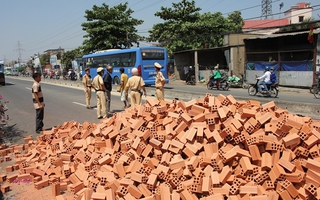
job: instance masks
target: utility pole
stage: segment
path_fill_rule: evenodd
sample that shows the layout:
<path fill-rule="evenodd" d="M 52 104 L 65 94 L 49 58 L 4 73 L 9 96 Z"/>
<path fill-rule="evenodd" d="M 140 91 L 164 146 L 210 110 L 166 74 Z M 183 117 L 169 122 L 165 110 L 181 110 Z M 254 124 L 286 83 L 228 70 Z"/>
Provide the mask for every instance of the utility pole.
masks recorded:
<path fill-rule="evenodd" d="M 23 46 L 19 43 L 21 42 L 19 40 L 17 44 L 17 49 L 14 50 L 17 51 L 19 56 L 18 60 L 19 62 L 19 66 L 20 68 L 20 63 L 22 59 L 22 51 L 24 51 L 24 49 L 20 48 Z"/>
<path fill-rule="evenodd" d="M 268 19 L 268 16 L 272 16 L 272 0 L 261 0 L 261 18 L 264 19 Z"/>
<path fill-rule="evenodd" d="M 129 42 L 128 31 L 126 31 L 126 43 L 127 49 L 129 46 Z"/>
<path fill-rule="evenodd" d="M 6 65 L 7 60 L 5 54 L 4 56 L 4 60 L 3 58 L 4 62 L 4 65 Z"/>

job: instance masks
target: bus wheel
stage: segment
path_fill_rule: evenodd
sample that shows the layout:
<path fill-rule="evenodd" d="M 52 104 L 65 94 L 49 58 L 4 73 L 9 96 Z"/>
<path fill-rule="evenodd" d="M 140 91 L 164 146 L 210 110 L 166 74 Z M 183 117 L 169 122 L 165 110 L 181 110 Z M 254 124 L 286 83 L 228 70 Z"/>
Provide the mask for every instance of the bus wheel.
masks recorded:
<path fill-rule="evenodd" d="M 116 75 L 114 78 L 114 84 L 116 85 L 120 85 L 120 81 L 118 77 Z"/>

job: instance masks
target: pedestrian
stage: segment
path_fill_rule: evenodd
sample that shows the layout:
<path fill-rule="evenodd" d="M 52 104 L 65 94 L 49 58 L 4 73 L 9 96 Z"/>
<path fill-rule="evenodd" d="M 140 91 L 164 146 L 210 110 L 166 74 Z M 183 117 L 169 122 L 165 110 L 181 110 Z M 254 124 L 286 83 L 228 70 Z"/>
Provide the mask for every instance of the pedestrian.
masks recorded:
<path fill-rule="evenodd" d="M 138 70 L 137 68 L 133 68 L 131 72 L 132 73 L 132 77 L 129 78 L 127 83 L 125 89 L 126 96 L 128 96 L 128 90 L 130 89 L 131 93 L 130 91 L 131 104 L 132 106 L 136 104 L 141 105 L 142 101 L 142 90 L 144 91 L 144 95 L 147 96 L 146 90 L 145 88 L 145 84 L 143 80 L 139 75 L 138 77 Z"/>
<path fill-rule="evenodd" d="M 164 100 L 164 91 L 165 79 L 161 71 L 159 70 L 163 67 L 157 62 L 154 63 L 156 73 L 155 84 L 156 89 L 155 94 L 157 99 L 160 101 Z"/>
<path fill-rule="evenodd" d="M 105 93 L 106 89 L 104 84 L 102 76 L 104 75 L 104 69 L 101 67 L 100 66 L 97 70 L 97 74 L 98 73 L 95 77 L 92 82 L 92 86 L 95 90 L 96 91 L 97 103 L 97 113 L 98 119 L 105 118 L 107 117 L 106 110 L 106 98 Z"/>
<path fill-rule="evenodd" d="M 84 86 L 84 90 L 86 102 L 86 108 L 88 109 L 92 109 L 92 108 L 90 104 L 91 96 L 91 94 L 92 90 L 91 92 L 92 86 L 91 81 L 90 68 L 86 68 L 85 71 L 85 75 L 83 77 L 82 82 Z"/>
<path fill-rule="evenodd" d="M 107 66 L 106 68 L 107 72 L 104 77 L 103 80 L 106 90 L 106 110 L 107 114 L 112 114 L 110 109 L 111 99 L 112 83 L 112 77 L 111 75 L 113 70 L 112 66 Z"/>
<path fill-rule="evenodd" d="M 124 73 L 124 68 L 120 68 L 120 75 L 121 73 L 120 80 L 120 91 L 121 97 L 120 99 L 123 103 L 124 101 L 124 109 L 130 107 L 129 101 L 128 100 L 128 96 L 127 96 L 125 91 L 125 87 L 128 81 L 128 75 Z"/>
<path fill-rule="evenodd" d="M 36 133 L 40 134 L 43 130 L 44 122 L 43 124 L 44 114 L 44 108 L 45 106 L 43 94 L 41 88 L 40 81 L 41 83 L 41 74 L 39 73 L 33 73 L 33 77 L 34 81 L 32 88 L 32 95 L 34 107 L 36 110 Z"/>

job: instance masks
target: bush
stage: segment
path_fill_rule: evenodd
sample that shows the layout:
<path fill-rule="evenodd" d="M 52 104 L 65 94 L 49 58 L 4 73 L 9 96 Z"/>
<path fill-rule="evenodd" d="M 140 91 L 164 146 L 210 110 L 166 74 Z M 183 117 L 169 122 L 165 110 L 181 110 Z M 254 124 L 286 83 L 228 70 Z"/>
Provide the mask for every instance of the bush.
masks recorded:
<path fill-rule="evenodd" d="M 6 125 L 7 125 L 7 121 L 9 120 L 9 116 L 6 113 L 7 109 L 8 109 L 6 104 L 10 103 L 9 102 L 8 100 L 4 100 L 2 95 L 0 95 L 0 127 L 2 127 Z"/>

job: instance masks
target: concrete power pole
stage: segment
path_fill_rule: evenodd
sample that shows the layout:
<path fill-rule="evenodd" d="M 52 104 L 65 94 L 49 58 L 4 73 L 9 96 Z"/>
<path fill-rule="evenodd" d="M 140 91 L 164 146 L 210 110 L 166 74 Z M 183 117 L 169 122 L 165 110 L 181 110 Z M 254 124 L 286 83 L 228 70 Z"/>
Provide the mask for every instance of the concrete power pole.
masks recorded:
<path fill-rule="evenodd" d="M 3 58 L 4 64 L 5 66 L 7 62 L 7 60 L 5 54 L 4 56 L 4 60 Z"/>
<path fill-rule="evenodd" d="M 19 43 L 21 42 L 19 40 L 17 44 L 17 49 L 14 50 L 17 51 L 19 56 L 18 60 L 19 62 L 19 66 L 20 68 L 20 63 L 22 60 L 22 51 L 24 51 L 24 49 L 20 48 L 23 46 Z"/>

